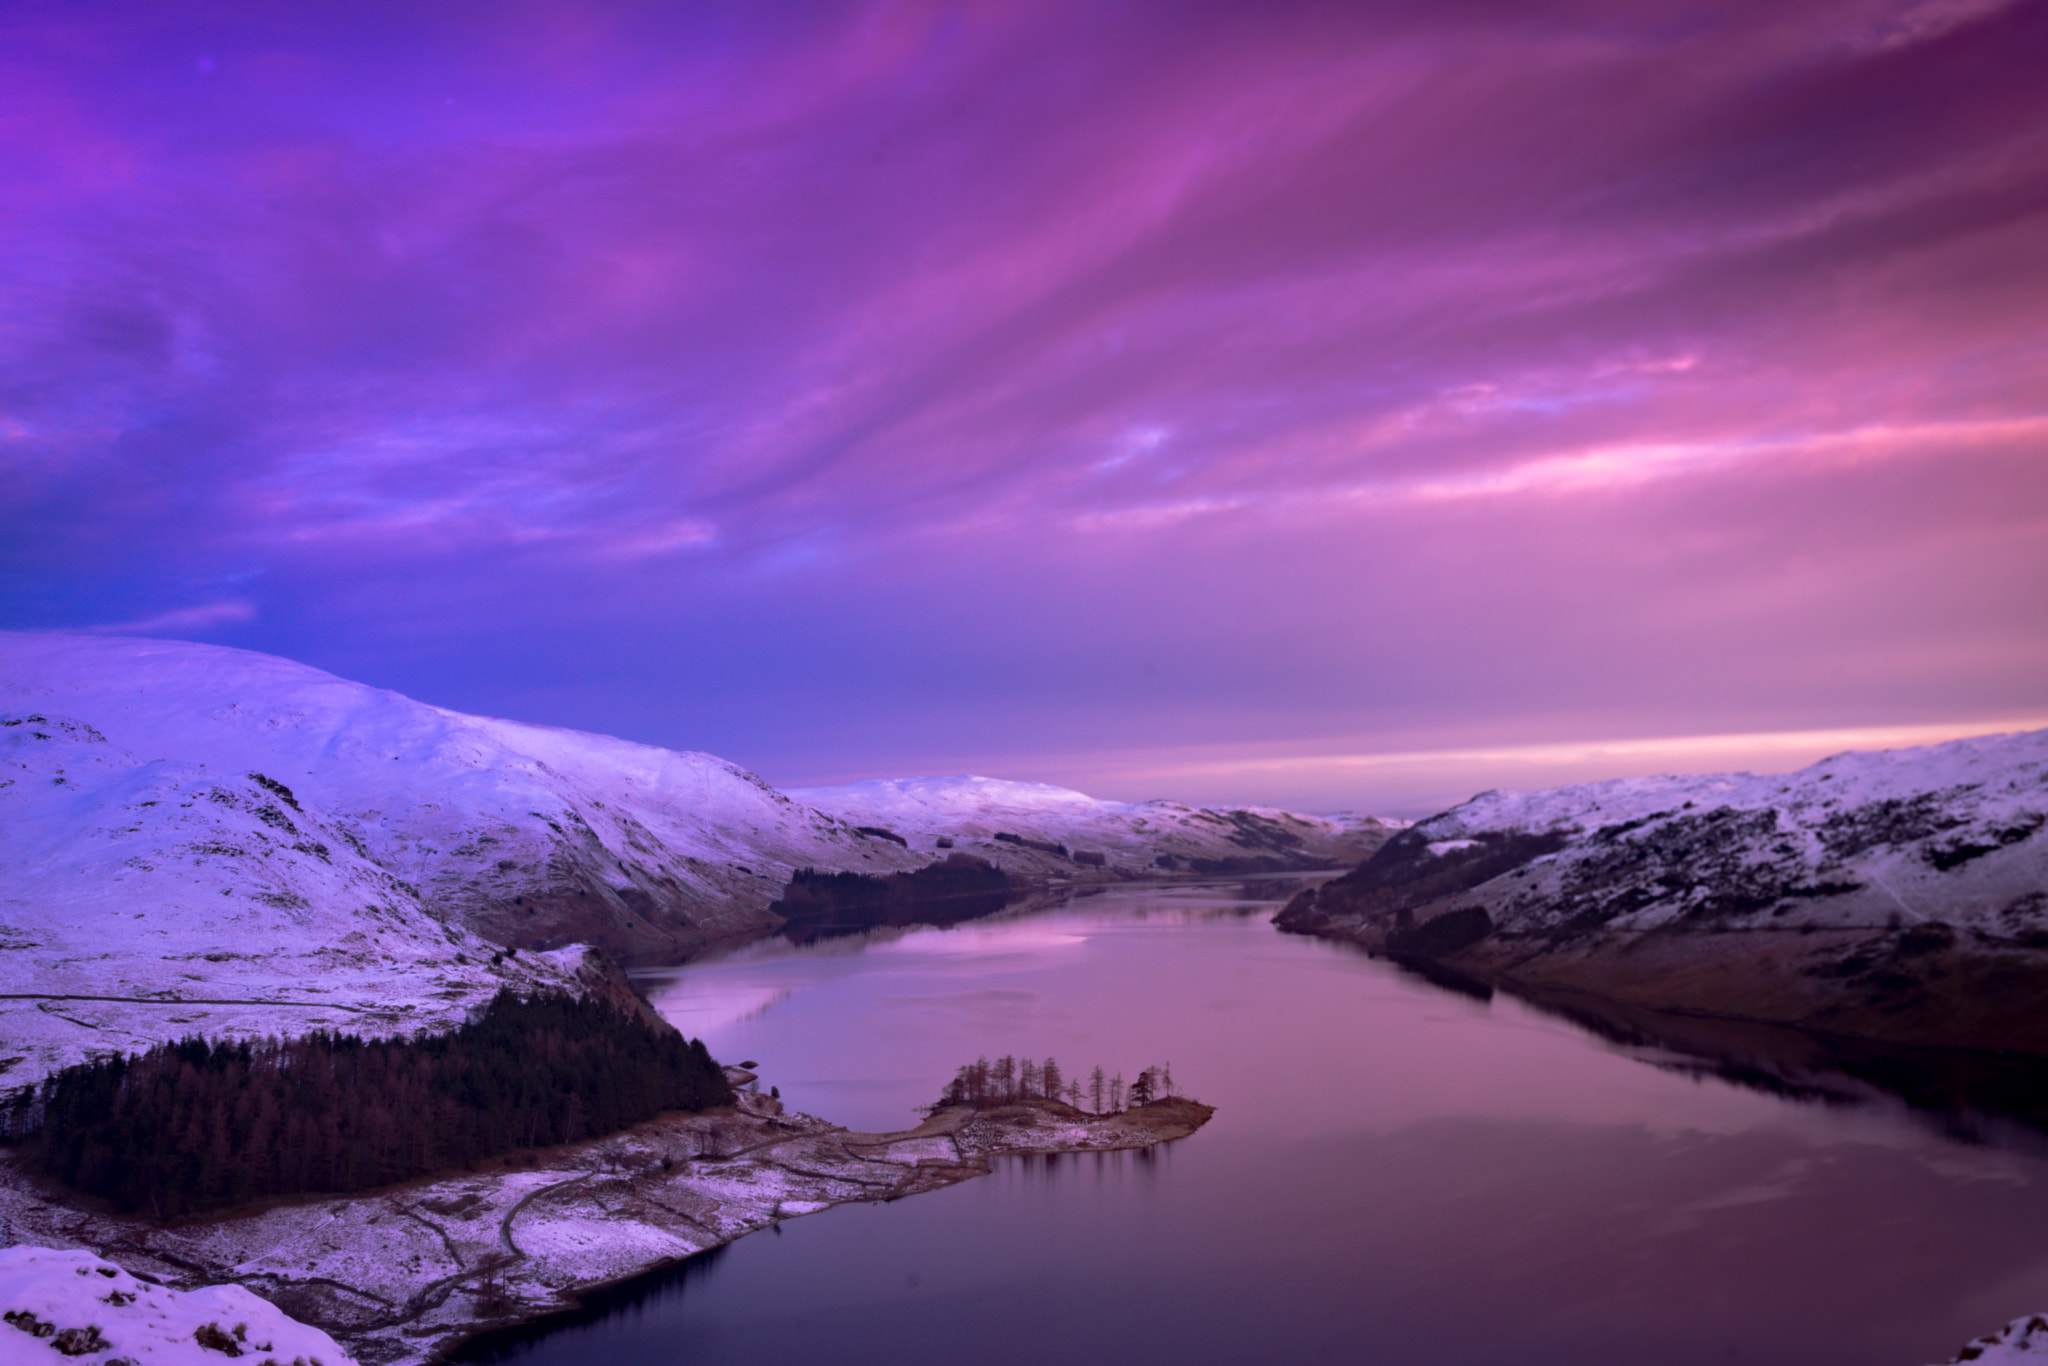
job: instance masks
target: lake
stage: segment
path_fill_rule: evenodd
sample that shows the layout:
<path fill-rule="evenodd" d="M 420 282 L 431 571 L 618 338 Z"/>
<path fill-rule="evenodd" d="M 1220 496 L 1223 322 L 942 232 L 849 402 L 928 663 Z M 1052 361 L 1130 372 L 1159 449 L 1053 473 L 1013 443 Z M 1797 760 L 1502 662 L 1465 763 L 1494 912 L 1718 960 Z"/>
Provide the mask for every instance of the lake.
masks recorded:
<path fill-rule="evenodd" d="M 892 1204 L 846 1206 L 785 1224 L 600 1297 L 584 1314 L 481 1345 L 470 1355 L 537 1366 L 787 1362 L 1042 1362 L 1049 1352 L 1134 1363 L 1321 1361 L 1537 1366 L 1754 1362 L 1841 1366 L 1925 1366 L 2015 1316 L 2048 1307 L 2048 1157 L 2031 1142 L 1960 1142 L 1896 1104 L 1824 1105 L 1729 1084 L 1651 1049 L 1612 1043 L 1502 995 L 1485 1001 L 1443 990 L 1347 946 L 1279 934 L 1269 923 L 1285 885 L 1120 888 L 1047 910 L 793 946 L 774 940 L 642 979 L 662 1012 L 725 1061 L 754 1060 L 790 1106 L 868 1131 L 909 1127 L 958 1066 L 982 1055 L 1056 1056 L 1069 1073 L 1171 1063 L 1179 1090 L 1219 1107 L 1201 1133 L 1146 1153 L 1002 1159 L 994 1176 Z"/>

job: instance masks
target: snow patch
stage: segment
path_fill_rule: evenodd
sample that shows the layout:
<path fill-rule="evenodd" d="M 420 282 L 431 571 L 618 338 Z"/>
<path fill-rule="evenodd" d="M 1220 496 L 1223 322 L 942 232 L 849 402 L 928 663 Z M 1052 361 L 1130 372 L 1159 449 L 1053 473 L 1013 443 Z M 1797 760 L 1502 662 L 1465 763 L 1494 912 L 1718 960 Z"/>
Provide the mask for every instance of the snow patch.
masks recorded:
<path fill-rule="evenodd" d="M 1979 1363 L 1983 1366 L 2000 1366 L 2004 1363 L 2048 1363 L 2048 1315 L 2036 1314 L 2010 1322 L 2002 1329 L 1965 1345 L 1945 1366 L 1968 1362 Z"/>
<path fill-rule="evenodd" d="M 0 1249 L 0 1360 L 56 1365 L 69 1359 L 87 1359 L 96 1366 L 110 1366 L 121 1357 L 142 1366 L 216 1366 L 235 1355 L 254 1366 L 353 1366 L 353 1361 L 327 1333 L 298 1322 L 239 1285 L 222 1285 L 181 1292 L 140 1281 L 119 1267 L 87 1251 L 17 1246 Z"/>

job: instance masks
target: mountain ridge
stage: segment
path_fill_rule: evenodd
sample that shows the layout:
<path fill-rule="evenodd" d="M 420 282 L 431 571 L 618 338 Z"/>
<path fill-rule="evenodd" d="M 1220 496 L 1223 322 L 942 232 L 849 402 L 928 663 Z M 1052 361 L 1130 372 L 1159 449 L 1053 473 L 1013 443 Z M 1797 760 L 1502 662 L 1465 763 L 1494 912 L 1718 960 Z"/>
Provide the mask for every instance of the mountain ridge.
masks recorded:
<path fill-rule="evenodd" d="M 1393 833 L 1395 825 L 1359 815 L 1313 816 L 1262 806 L 1211 808 L 1164 800 L 1131 803 L 1106 800 L 1047 784 L 960 774 L 869 780 L 836 786 L 789 789 L 789 796 L 868 829 L 885 829 L 909 840 L 912 847 L 965 849 L 1029 875 L 1056 875 L 1094 866 L 1132 878 L 1170 873 L 1225 874 L 1344 868 L 1368 856 Z"/>
<path fill-rule="evenodd" d="M 1641 1006 L 1750 1018 L 1907 1044 L 2001 1048 L 2048 1054 L 2048 1018 L 2033 1007 L 2048 984 L 2048 730 L 1976 737 L 1907 750 L 1842 753 L 1792 774 L 1638 778 L 1525 792 L 1487 792 L 1401 832 L 1355 871 L 1297 896 L 1276 921 L 1284 929 L 1344 939 L 1522 992 L 1584 992 Z"/>

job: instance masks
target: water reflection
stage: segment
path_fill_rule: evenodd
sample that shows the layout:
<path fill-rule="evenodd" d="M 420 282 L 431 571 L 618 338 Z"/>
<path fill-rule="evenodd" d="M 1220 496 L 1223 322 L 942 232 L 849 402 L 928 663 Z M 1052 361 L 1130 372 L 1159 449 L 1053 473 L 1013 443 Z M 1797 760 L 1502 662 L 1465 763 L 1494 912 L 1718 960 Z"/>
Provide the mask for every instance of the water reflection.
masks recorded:
<path fill-rule="evenodd" d="M 651 1324 L 658 1326 L 679 1311 L 691 1285 L 711 1277 L 733 1249 L 729 1245 L 715 1248 L 625 1283 L 588 1293 L 581 1307 L 541 1322 L 484 1333 L 463 1346 L 455 1359 L 466 1362 L 495 1363 L 530 1357 L 541 1342 L 601 1326 L 611 1335 L 637 1336 Z"/>
<path fill-rule="evenodd" d="M 1661 1011 L 1576 992 L 1514 988 L 1513 997 L 1547 1015 L 1566 1020 L 1610 1045 L 1617 1054 L 1677 1075 L 1713 1080 L 1794 1102 L 1841 1107 L 1884 1105 L 1958 1143 L 2020 1145 L 2048 1152 L 2048 1060 L 2024 1054 L 1902 1046 L 1760 1022 Z M 1384 959 L 1394 969 L 1440 990 L 1484 1003 L 1495 997 L 1494 987 L 1429 960 L 1393 955 Z"/>
<path fill-rule="evenodd" d="M 1260 1360 L 1558 1364 L 1800 1361 L 1806 1366 L 1922 1366 L 1997 1323 L 2048 1304 L 2048 1165 L 2030 1144 L 1955 1141 L 1880 1096 L 1959 1097 L 1981 1115 L 1984 1086 L 1893 1075 L 1897 1062 L 1788 1051 L 1789 1039 L 1585 1010 L 1584 1003 L 1457 996 L 1341 946 L 1277 934 L 1266 921 L 1274 907 L 1230 889 L 1175 889 L 1095 896 L 1036 913 L 805 947 L 750 948 L 651 980 L 662 1008 L 724 1056 L 754 1058 L 794 1105 L 862 1129 L 902 1126 L 964 1060 L 1009 1052 L 1130 1070 L 1170 1058 L 1184 1089 L 1218 1106 L 1216 1120 L 1192 1139 L 1143 1154 L 1011 1159 L 986 1179 L 886 1206 L 846 1206 L 737 1243 L 695 1276 L 672 1275 L 598 1313 L 494 1349 L 550 1366 L 798 1360 L 1040 1362 L 1049 1351 L 1187 1366 Z M 1794 1094 L 1866 1103 L 1793 1104 Z"/>
<path fill-rule="evenodd" d="M 1530 1003 L 1590 1031 L 1640 1062 L 1682 1075 L 1705 1077 L 1797 1101 L 1838 1106 L 1894 1104 L 1951 1140 L 1969 1144 L 2022 1145 L 2048 1151 L 2048 1061 L 2031 1056 L 1972 1050 L 1917 1049 L 1760 1023 L 1666 1014 L 1590 997 L 1561 994 L 1524 994 Z"/>

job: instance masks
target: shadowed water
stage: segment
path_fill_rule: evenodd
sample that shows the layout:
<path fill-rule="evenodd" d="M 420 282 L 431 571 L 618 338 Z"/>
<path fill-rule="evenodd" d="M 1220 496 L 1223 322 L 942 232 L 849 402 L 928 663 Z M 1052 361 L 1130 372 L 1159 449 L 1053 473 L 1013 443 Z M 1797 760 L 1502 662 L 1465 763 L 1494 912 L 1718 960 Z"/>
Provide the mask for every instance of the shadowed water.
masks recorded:
<path fill-rule="evenodd" d="M 477 1346 L 474 1355 L 566 1366 L 792 1361 L 1042 1363 L 1048 1350 L 1176 1366 L 1268 1360 L 1409 1363 L 1785 1363 L 1921 1366 L 2016 1315 L 2048 1306 L 2048 1163 L 2032 1145 L 1960 1144 L 1895 1104 L 1822 1104 L 1722 1081 L 1630 1043 L 1611 1042 L 1511 999 L 1451 994 L 1343 947 L 1274 932 L 1274 904 L 1225 887 L 1113 891 L 1049 911 L 795 947 L 771 942 L 645 980 L 664 1013 L 726 1060 L 755 1059 L 791 1105 L 864 1130 L 906 1127 L 958 1065 L 980 1054 L 1056 1055 L 1069 1071 L 1171 1062 L 1181 1090 L 1220 1107 L 1207 1129 L 1153 1153 L 1003 1160 L 994 1176 L 887 1206 L 847 1206 L 799 1220 L 597 1299 L 583 1316 Z"/>

